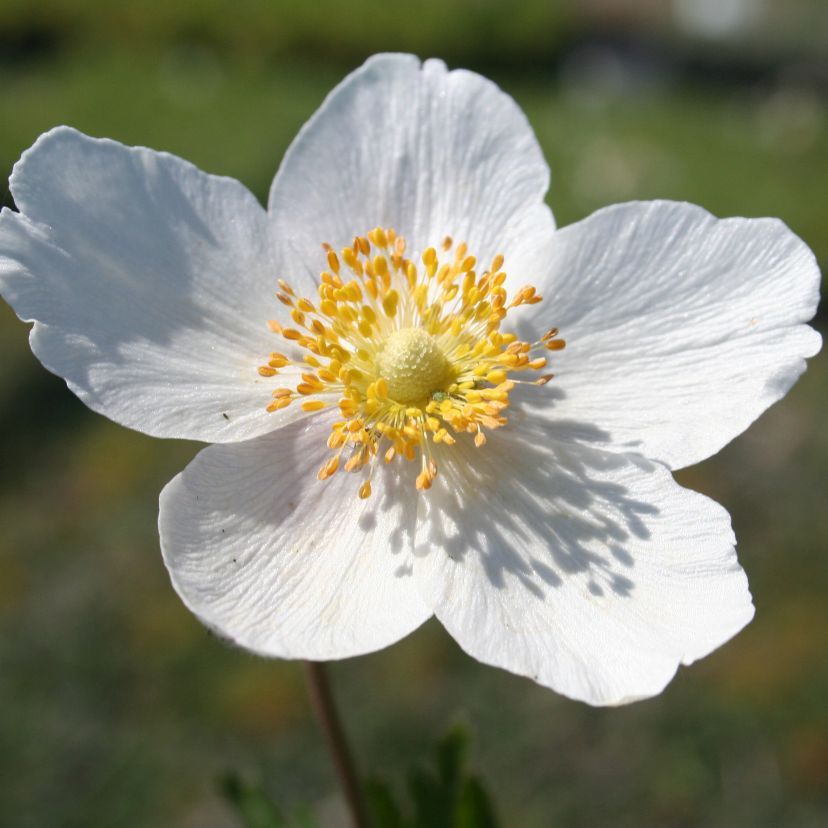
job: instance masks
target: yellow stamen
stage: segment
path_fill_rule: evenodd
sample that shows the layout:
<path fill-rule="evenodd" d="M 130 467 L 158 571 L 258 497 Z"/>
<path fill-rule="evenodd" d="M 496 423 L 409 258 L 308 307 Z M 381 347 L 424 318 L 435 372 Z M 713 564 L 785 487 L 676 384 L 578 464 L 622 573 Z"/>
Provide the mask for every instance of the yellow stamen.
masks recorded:
<path fill-rule="evenodd" d="M 320 276 L 318 304 L 297 294 L 281 279 L 277 298 L 288 307 L 296 328 L 284 328 L 277 320 L 267 322 L 271 331 L 305 352 L 298 359 L 276 351 L 256 370 L 265 379 L 290 366 L 299 378 L 294 389 L 281 387 L 274 390 L 267 411 L 280 411 L 299 397 L 304 412 L 318 412 L 331 406 L 344 418 L 332 423 L 327 445 L 336 452 L 317 472 L 322 481 L 341 469 L 352 472 L 400 457 L 410 461 L 420 456 L 421 466 L 415 480 L 416 490 L 428 491 L 438 474 L 431 445 L 452 447 L 463 433 L 479 448 L 487 443 L 486 431 L 505 426 L 510 393 L 519 381 L 513 375 L 546 367 L 549 353 L 566 347 L 556 328 L 550 328 L 537 343 L 524 342 L 499 328 L 510 309 L 542 301 L 533 286 L 522 287 L 509 299 L 505 287 L 504 256 L 494 255 L 490 267 L 478 276 L 477 260 L 464 243 L 455 244 L 447 235 L 438 250 L 430 246 L 417 258 L 404 258 L 408 242 L 389 228 L 374 228 L 337 254 L 330 245 L 324 244 L 326 270 Z M 371 473 L 358 489 L 360 499 L 371 496 Z M 552 373 L 521 384 L 541 386 L 552 380 Z"/>

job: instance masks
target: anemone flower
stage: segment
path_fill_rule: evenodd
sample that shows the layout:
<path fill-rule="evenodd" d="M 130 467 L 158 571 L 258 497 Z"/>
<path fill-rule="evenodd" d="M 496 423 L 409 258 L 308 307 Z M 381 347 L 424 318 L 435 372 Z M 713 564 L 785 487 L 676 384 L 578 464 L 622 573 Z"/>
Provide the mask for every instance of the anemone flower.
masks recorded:
<path fill-rule="evenodd" d="M 19 212 L 4 210 L 0 219 L 0 291 L 23 320 L 32 321 L 31 349 L 90 409 L 153 436 L 212 442 L 161 493 L 159 527 L 164 560 L 181 599 L 203 623 L 238 645 L 261 655 L 322 661 L 374 651 L 399 640 L 434 614 L 468 654 L 591 704 L 618 704 L 660 693 L 677 669 L 711 652 L 748 623 L 754 611 L 726 512 L 716 503 L 675 483 L 670 472 L 716 453 L 791 387 L 821 343 L 807 324 L 818 302 L 818 270 L 810 250 L 777 219 L 716 218 L 693 204 L 662 201 L 616 204 L 559 231 L 544 200 L 550 173 L 529 124 L 514 101 L 482 76 L 404 55 L 378 55 L 337 85 L 293 142 L 273 182 L 266 211 L 240 182 L 204 173 L 173 155 L 91 138 L 63 126 L 42 135 L 16 165 L 9 183 Z"/>

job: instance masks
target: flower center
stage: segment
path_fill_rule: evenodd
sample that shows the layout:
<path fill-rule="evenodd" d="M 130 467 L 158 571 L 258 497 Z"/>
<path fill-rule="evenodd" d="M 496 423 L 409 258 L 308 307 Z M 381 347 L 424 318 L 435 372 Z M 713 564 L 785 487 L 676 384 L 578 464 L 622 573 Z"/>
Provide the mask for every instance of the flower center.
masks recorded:
<path fill-rule="evenodd" d="M 384 377 L 387 383 L 389 398 L 401 403 L 412 403 L 422 400 L 435 392 L 444 391 L 451 377 L 449 363 L 434 337 L 423 328 L 409 327 L 392 332 L 384 341 L 377 355 L 376 364 L 379 376 Z"/>
<path fill-rule="evenodd" d="M 509 395 L 518 383 L 543 387 L 554 375 L 546 374 L 527 381 L 514 376 L 526 371 L 539 371 L 548 364 L 544 353 L 565 347 L 555 327 L 531 344 L 499 329 L 509 309 L 542 301 L 532 286 L 522 287 L 509 301 L 500 254 L 480 276 L 465 243 L 455 244 L 448 236 L 442 244 L 443 262 L 434 248 L 427 248 L 420 258 L 421 266 L 405 256 L 407 242 L 391 229 L 376 228 L 337 253 L 325 244 L 328 269 L 321 273 L 317 301 L 299 296 L 280 278 L 277 299 L 289 308 L 295 328 L 269 321 L 270 330 L 304 352 L 300 360 L 276 351 L 257 370 L 262 377 L 276 377 L 284 367 L 302 376 L 295 387 L 276 387 L 267 411 L 277 411 L 301 399 L 301 408 L 311 414 L 336 404 L 342 417 L 333 422 L 327 444 L 334 453 L 316 475 L 322 481 L 340 470 L 365 473 L 358 495 L 364 499 L 371 494 L 371 475 L 379 460 L 389 463 L 396 457 L 421 462 L 415 488 L 429 489 L 438 470 L 430 447 L 437 444 L 452 446 L 464 435 L 471 435 L 478 448 L 486 443 L 486 431 L 505 426 Z"/>

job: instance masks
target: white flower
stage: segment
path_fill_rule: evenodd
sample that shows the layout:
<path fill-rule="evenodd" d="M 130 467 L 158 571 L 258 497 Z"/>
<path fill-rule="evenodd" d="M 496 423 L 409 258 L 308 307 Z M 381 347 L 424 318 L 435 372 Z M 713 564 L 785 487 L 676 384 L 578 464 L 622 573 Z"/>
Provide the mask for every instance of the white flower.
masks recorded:
<path fill-rule="evenodd" d="M 152 435 L 213 442 L 161 493 L 160 530 L 164 559 L 183 602 L 206 624 L 250 651 L 286 658 L 335 659 L 384 648 L 435 615 L 469 654 L 592 704 L 615 704 L 657 694 L 678 669 L 721 645 L 749 621 L 754 611 L 725 510 L 675 483 L 670 472 L 714 454 L 790 388 L 821 341 L 807 324 L 818 302 L 818 273 L 812 253 L 779 220 L 717 219 L 696 206 L 667 202 L 617 204 L 560 231 L 543 201 L 550 174 L 529 125 L 513 100 L 480 76 L 398 54 L 372 58 L 335 89 L 293 143 L 272 186 L 267 212 L 237 181 L 205 174 L 175 156 L 90 138 L 63 126 L 44 134 L 20 159 L 9 183 L 20 213 L 4 210 L 0 222 L 0 290 L 22 319 L 33 321 L 31 348 L 88 406 L 116 421 Z"/>

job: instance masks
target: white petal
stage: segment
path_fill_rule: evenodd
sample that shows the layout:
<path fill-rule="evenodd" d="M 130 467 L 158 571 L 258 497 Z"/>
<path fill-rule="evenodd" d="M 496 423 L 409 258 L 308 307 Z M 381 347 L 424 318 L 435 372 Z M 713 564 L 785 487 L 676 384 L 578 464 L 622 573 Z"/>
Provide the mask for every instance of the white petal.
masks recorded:
<path fill-rule="evenodd" d="M 585 220 L 556 232 L 551 242 L 520 265 L 543 276 L 538 286 L 546 301 L 532 307 L 534 331 L 558 325 L 569 346 L 551 360 L 556 377 L 552 393 L 563 397 L 547 408 L 550 418 L 576 419 L 606 430 L 614 442 L 680 469 L 712 455 L 751 424 L 767 407 L 782 397 L 805 369 L 805 359 L 820 350 L 820 336 L 804 323 L 814 315 L 818 299 L 819 273 L 813 254 L 782 222 L 772 219 L 717 219 L 697 206 L 673 202 L 628 203 L 601 210 Z"/>
<path fill-rule="evenodd" d="M 271 255 L 270 226 L 265 211 L 242 185 L 231 179 L 207 175 L 175 156 L 90 138 L 63 126 L 41 136 L 16 165 L 10 183 L 20 214 L 4 210 L 0 219 L 0 290 L 22 319 L 35 322 L 30 341 L 34 352 L 49 370 L 65 378 L 71 388 L 88 406 L 120 423 L 154 435 L 216 441 L 243 439 L 272 429 L 278 421 L 264 411 L 274 381 L 260 378 L 257 371 L 277 341 L 265 323 L 279 306 L 274 296 L 278 271 Z"/>
<path fill-rule="evenodd" d="M 392 227 L 407 237 L 415 252 L 440 243 L 446 234 L 469 243 L 470 251 L 481 258 L 508 251 L 527 226 L 540 227 L 551 233 L 554 226 L 550 210 L 541 202 L 549 184 L 549 171 L 529 124 L 516 103 L 487 79 L 466 70 L 447 71 L 442 61 L 430 60 L 421 65 L 415 56 L 387 54 L 372 57 L 333 90 L 290 147 L 270 192 L 269 209 L 279 226 L 291 228 L 287 234 L 297 256 L 305 258 L 325 240 L 338 248 L 378 225 Z M 312 259 L 307 267 L 318 272 L 317 259 Z"/>
<path fill-rule="evenodd" d="M 456 463 L 444 463 L 428 499 L 416 550 L 415 577 L 435 614 L 465 651 L 481 661 L 524 675 L 569 697 L 597 705 L 620 704 L 660 693 L 680 664 L 688 664 L 715 649 L 745 625 L 754 614 L 745 576 L 736 560 L 728 514 L 711 500 L 676 485 L 665 466 L 599 448 L 593 430 L 558 426 L 554 431 L 526 420 L 517 435 L 513 424 L 492 436 L 486 446 L 477 450 L 458 440 Z"/>
<path fill-rule="evenodd" d="M 330 430 L 317 419 L 309 423 L 294 423 L 274 433 L 244 443 L 208 447 L 162 491 L 159 524 L 163 554 L 174 585 L 187 606 L 207 625 L 247 649 L 270 656 L 319 660 L 342 658 L 383 648 L 411 632 L 431 615 L 413 583 L 411 552 L 415 527 L 416 493 L 410 484 L 402 485 L 389 466 L 378 470 L 371 499 L 358 500 L 359 477 L 341 471 L 325 482 L 316 480 L 316 471 L 332 454 L 325 444 Z"/>

